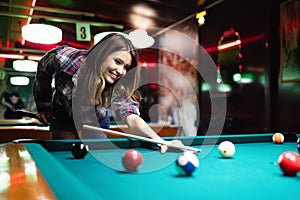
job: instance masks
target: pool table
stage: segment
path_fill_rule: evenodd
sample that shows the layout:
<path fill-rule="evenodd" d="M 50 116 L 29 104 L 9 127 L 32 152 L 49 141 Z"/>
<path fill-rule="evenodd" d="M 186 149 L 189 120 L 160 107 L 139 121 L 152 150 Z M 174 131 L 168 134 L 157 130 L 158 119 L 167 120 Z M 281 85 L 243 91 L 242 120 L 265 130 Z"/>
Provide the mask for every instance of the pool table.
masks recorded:
<path fill-rule="evenodd" d="M 166 137 L 165 140 L 180 139 L 184 144 L 203 149 L 198 155 L 200 162 L 199 168 L 190 176 L 179 176 L 175 166 L 175 161 L 180 152 L 174 148 L 164 154 L 160 154 L 156 145 L 138 140 L 123 138 L 84 140 L 83 142 L 89 146 L 89 152 L 84 159 L 74 159 L 71 153 L 72 144 L 79 140 L 33 140 L 17 141 L 0 146 L 2 172 L 1 179 L 0 198 L 10 197 L 14 199 L 21 197 L 25 199 L 36 199 L 40 198 L 51 199 L 105 199 L 113 200 L 128 199 L 132 200 L 185 199 L 226 199 L 230 200 L 245 199 L 299 199 L 300 175 L 292 176 L 284 176 L 276 162 L 280 154 L 287 151 L 297 151 L 297 134 L 286 134 L 284 144 L 276 144 L 272 142 L 272 133 L 261 133 L 259 134 L 244 134 L 213 136 L 181 137 Z M 128 173 L 124 171 L 121 161 L 123 153 L 129 149 L 137 149 L 142 153 L 144 161 L 136 173 Z M 218 152 L 218 143 L 226 140 L 232 141 L 236 147 L 236 152 L 232 158 L 222 158 Z M 6 174 L 2 169 L 6 169 Z"/>
<path fill-rule="evenodd" d="M 48 140 L 52 139 L 52 135 L 50 131 L 50 127 L 40 122 L 36 119 L 21 119 L 19 120 L 0 120 L 0 143 L 10 142 L 16 139 L 35 139 Z M 159 135 L 163 137 L 167 137 L 183 135 L 182 134 L 181 126 L 177 125 L 160 124 L 150 123 L 149 126 Z M 122 132 L 129 132 L 127 125 L 123 124 L 113 124 L 109 126 L 111 130 Z M 110 135 L 111 138 L 121 138 L 124 136 L 114 135 Z"/>
<path fill-rule="evenodd" d="M 51 134 L 48 126 L 40 122 L 36 119 L 32 118 L 25 118 L 23 119 L 1 119 L 0 122 L 0 143 L 3 143 L 10 142 L 15 139 L 27 138 L 36 139 L 40 139 L 47 140 L 51 139 Z"/>
<path fill-rule="evenodd" d="M 20 139 L 24 138 L 33 139 L 50 140 L 52 137 L 49 127 L 44 126 L 0 126 L 0 143 L 3 143 L 10 142 L 16 139 Z"/>
<path fill-rule="evenodd" d="M 34 118 L 24 118 L 22 119 L 0 119 L 0 126 L 46 126 L 43 123 L 39 122 L 40 121 Z"/>

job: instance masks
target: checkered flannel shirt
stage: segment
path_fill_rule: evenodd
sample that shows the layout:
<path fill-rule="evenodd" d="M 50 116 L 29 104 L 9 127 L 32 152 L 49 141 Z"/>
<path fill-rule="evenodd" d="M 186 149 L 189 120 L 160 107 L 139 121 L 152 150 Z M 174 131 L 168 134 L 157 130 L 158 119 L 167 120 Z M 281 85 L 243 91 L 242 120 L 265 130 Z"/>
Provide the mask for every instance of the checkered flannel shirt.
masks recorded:
<path fill-rule="evenodd" d="M 76 49 L 65 45 L 53 49 L 46 54 L 41 60 L 38 65 L 38 69 L 34 83 L 33 94 L 36 104 L 38 111 L 51 111 L 51 105 L 54 101 L 64 106 L 69 115 L 72 116 L 72 90 L 76 81 L 77 83 L 77 75 L 81 66 L 84 62 L 86 58 L 88 50 Z M 131 114 L 135 114 L 140 115 L 138 107 L 140 105 L 136 102 L 132 102 L 128 100 L 120 97 L 114 99 L 112 108 L 116 108 L 119 112 L 119 116 L 124 120 L 124 118 Z M 101 108 L 99 109 L 95 109 L 98 121 L 100 121 L 105 118 L 106 114 L 106 108 Z M 55 90 L 51 87 L 52 79 L 55 75 Z"/>

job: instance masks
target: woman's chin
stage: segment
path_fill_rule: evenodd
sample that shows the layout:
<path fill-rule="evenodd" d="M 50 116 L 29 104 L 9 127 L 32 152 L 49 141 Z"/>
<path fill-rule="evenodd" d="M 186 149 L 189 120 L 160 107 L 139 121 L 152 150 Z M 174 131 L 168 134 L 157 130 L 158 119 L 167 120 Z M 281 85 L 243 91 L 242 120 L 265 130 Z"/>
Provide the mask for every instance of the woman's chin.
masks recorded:
<path fill-rule="evenodd" d="M 111 78 L 106 78 L 107 85 L 108 84 L 113 84 L 117 81 Z"/>

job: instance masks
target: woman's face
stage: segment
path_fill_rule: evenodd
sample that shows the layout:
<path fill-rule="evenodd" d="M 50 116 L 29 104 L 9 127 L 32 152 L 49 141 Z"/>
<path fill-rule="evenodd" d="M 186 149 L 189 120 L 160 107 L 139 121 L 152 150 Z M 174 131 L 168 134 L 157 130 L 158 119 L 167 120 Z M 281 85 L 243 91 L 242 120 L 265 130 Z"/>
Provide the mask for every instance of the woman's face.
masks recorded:
<path fill-rule="evenodd" d="M 105 79 L 107 83 L 112 84 L 116 82 L 117 80 L 126 75 L 126 73 L 129 68 L 131 64 L 132 59 L 131 54 L 127 51 L 116 51 L 109 55 L 105 60 L 103 64 L 103 66 L 105 70 L 103 74 Z"/>

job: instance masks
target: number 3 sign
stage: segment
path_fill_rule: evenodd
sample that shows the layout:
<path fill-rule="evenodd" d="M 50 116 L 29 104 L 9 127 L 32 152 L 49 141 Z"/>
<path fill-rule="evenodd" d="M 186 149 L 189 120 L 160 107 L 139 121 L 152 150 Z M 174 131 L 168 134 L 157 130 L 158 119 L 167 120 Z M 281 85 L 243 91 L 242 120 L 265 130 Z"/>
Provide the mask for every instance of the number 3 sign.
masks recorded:
<path fill-rule="evenodd" d="M 90 26 L 89 24 L 83 23 L 76 23 L 76 37 L 77 41 L 91 41 Z"/>

